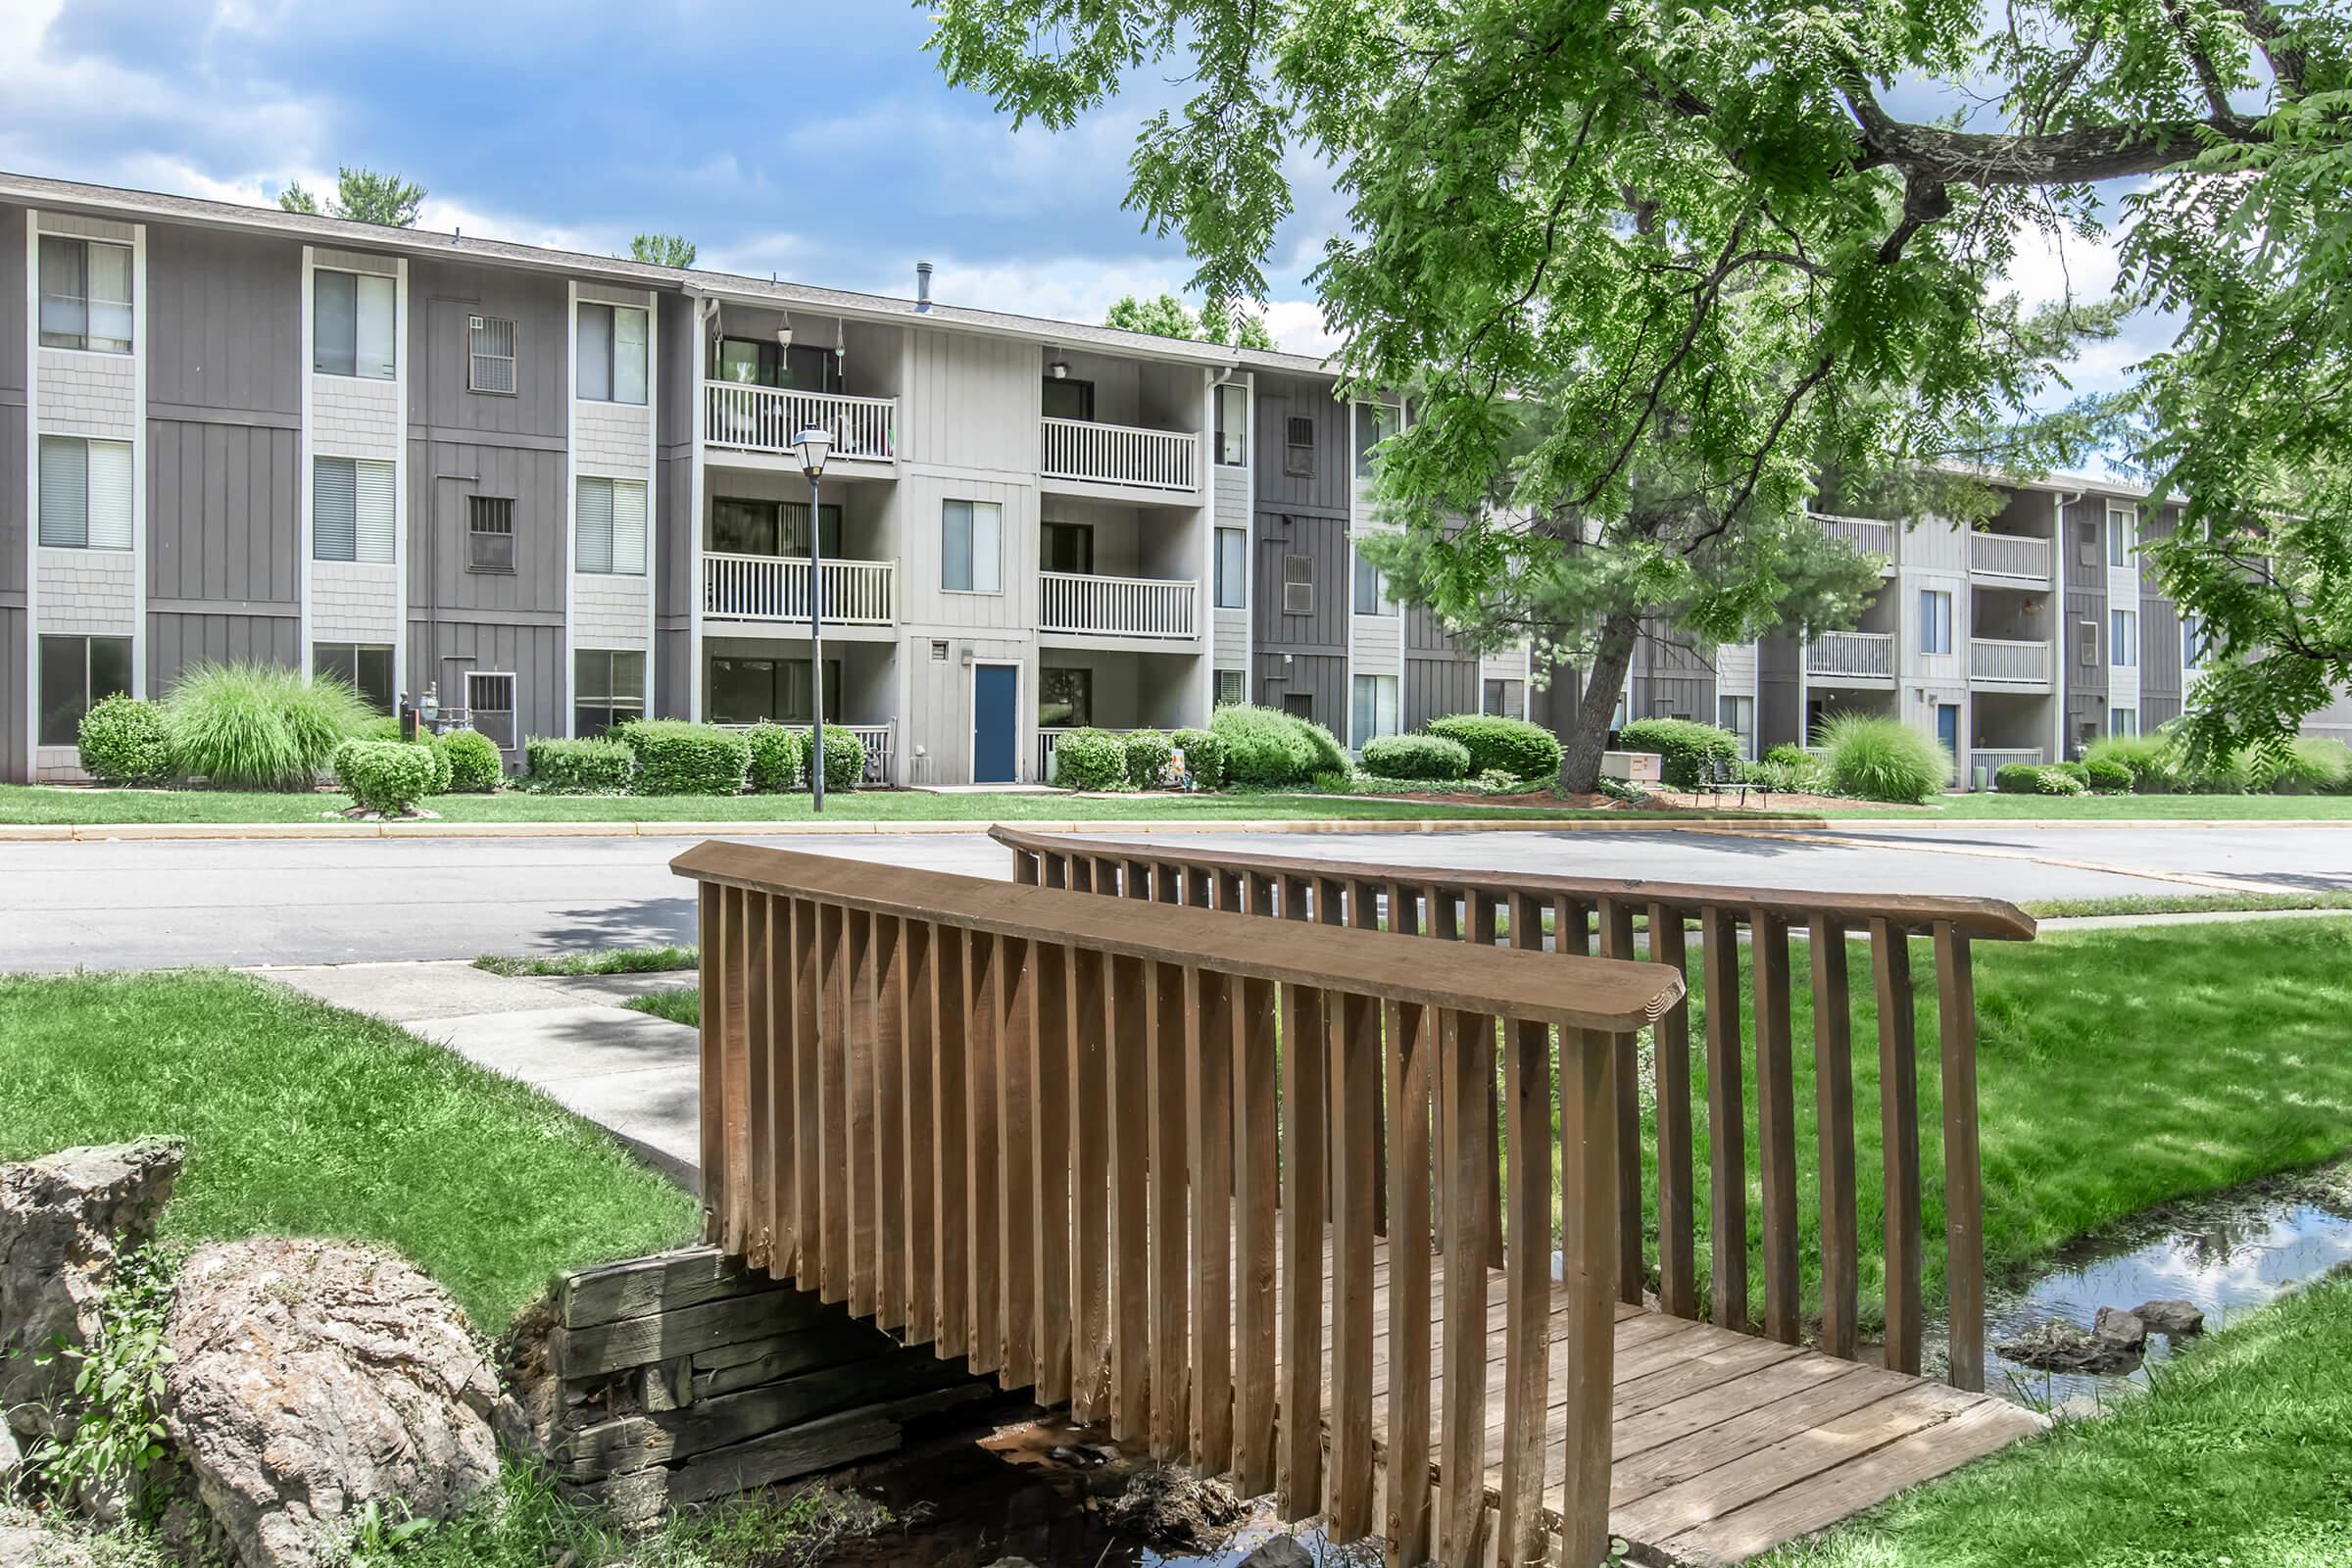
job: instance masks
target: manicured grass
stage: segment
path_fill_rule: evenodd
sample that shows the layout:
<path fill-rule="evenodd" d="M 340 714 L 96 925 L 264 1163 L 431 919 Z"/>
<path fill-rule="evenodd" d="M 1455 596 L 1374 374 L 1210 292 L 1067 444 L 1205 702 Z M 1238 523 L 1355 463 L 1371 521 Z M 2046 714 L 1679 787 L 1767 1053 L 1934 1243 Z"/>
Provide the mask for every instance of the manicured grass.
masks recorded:
<path fill-rule="evenodd" d="M 553 956 L 481 956 L 474 960 L 474 967 L 505 976 L 585 976 L 666 972 L 695 969 L 699 960 L 696 948 L 670 946 L 639 949 L 604 949 Z"/>
<path fill-rule="evenodd" d="M 1755 1559 L 1759 1568 L 2338 1568 L 2352 1559 L 2352 1380 L 2341 1371 L 2352 1354 L 2352 1281 L 2335 1281 L 2291 1296 L 2176 1357 L 2157 1372 L 2153 1391 L 2096 1421 L 2071 1422 L 1891 1502 L 1825 1536 Z"/>
<path fill-rule="evenodd" d="M 1989 792 L 1945 795 L 1926 808 L 1887 807 L 1860 801 L 1823 807 L 1818 814 L 1834 817 L 1875 816 L 1903 821 L 1943 820 L 2352 820 L 2352 795 L 2093 795 L 2064 798 L 2002 794 Z"/>
<path fill-rule="evenodd" d="M 675 1022 L 692 1026 L 700 1023 L 699 990 L 691 986 L 657 992 L 629 999 L 623 1003 L 624 1006 Z"/>
<path fill-rule="evenodd" d="M 184 1244 L 264 1234 L 354 1238 L 394 1246 L 452 1291 L 484 1332 L 497 1332 L 561 1270 L 674 1246 L 695 1234 L 695 1201 L 601 1132 L 522 1085 L 494 1075 L 388 1024 L 318 1004 L 255 979 L 218 972 L 0 978 L 0 1161 L 159 1133 L 186 1138 L 189 1161 L 160 1224 L 164 1241 Z"/>
<path fill-rule="evenodd" d="M 2175 913 L 2281 911 L 2352 908 L 2352 894 L 2316 892 L 2291 894 L 2235 894 L 2132 895 L 2021 902 L 2020 908 L 2038 919 Z"/>

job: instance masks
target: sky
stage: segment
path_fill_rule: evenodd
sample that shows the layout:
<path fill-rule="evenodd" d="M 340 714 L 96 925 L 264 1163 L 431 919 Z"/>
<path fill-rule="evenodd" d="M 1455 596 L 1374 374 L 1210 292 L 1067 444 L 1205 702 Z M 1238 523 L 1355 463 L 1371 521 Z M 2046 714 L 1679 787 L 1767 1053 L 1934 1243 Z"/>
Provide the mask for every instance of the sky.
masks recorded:
<path fill-rule="evenodd" d="M 0 0 L 0 170 L 242 202 L 270 203 L 288 180 L 330 191 L 339 162 L 400 173 L 427 187 L 423 225 L 597 253 L 620 254 L 639 230 L 686 234 L 706 268 L 903 296 L 911 293 L 915 260 L 936 263 L 935 296 L 946 302 L 1095 322 L 1120 295 L 1181 291 L 1193 270 L 1178 239 L 1152 237 L 1125 209 L 1126 160 L 1138 120 L 1180 90 L 1156 79 L 1068 131 L 1013 130 L 985 98 L 948 86 L 925 48 L 928 21 L 905 0 Z M 1265 318 L 1281 347 L 1309 354 L 1332 347 L 1305 277 L 1346 208 L 1315 167 L 1294 168 L 1297 211 L 1277 237 Z M 2062 254 L 2029 237 L 2012 279 L 2033 301 L 2106 288 L 2116 270 L 2110 248 L 2075 241 Z M 2161 338 L 2161 323 L 2145 322 L 2079 367 L 2078 390 L 2112 390 Z"/>

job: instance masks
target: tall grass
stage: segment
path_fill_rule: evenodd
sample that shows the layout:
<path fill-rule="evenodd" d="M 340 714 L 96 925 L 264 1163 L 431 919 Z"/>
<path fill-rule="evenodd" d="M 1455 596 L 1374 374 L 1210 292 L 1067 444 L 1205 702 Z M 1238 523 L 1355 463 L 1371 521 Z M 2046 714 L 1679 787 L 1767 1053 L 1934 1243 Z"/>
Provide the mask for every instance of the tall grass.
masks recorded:
<path fill-rule="evenodd" d="M 1936 739 L 1897 719 L 1847 713 L 1822 723 L 1816 735 L 1817 748 L 1824 753 L 1831 785 L 1841 794 L 1877 801 L 1922 804 L 1932 800 L 1952 778 L 1952 759 Z"/>
<path fill-rule="evenodd" d="M 350 685 L 332 678 L 307 678 L 291 668 L 246 663 L 191 665 L 174 684 L 165 705 L 166 722 L 181 772 L 220 788 L 283 790 L 309 788 L 339 743 L 357 734 L 376 716 Z"/>

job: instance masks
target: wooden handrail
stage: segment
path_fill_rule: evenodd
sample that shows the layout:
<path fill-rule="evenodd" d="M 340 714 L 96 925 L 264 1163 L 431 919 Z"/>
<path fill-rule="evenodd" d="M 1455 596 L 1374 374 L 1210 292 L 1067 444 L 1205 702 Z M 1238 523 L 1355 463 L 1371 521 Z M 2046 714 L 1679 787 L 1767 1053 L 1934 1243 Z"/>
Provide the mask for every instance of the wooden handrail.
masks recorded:
<path fill-rule="evenodd" d="M 1016 885 L 743 845 L 708 842 L 671 862 L 701 885 L 703 1196 L 710 1237 L 732 1254 L 1037 1396 L 1254 1493 L 1275 1490 L 1286 1517 L 1327 1514 L 1337 1540 L 1385 1533 L 1400 1561 L 1470 1561 L 1494 1538 L 1526 1562 L 1558 1533 L 1571 1562 L 1606 1555 L 1618 1210 L 1618 1074 L 1640 1031 L 1681 1004 L 1683 979 L 1650 963 L 1494 950 L 1442 953 L 1406 934 L 1307 924 L 1269 934 L 1236 912 L 1306 908 L 1294 877 L 1154 866 L 1145 855 L 1058 856 L 1054 887 Z M 1489 1492 L 1490 1255 L 1504 1275 L 1499 1492 Z M 1376 1306 L 1387 1322 L 1386 1442 L 1374 1443 Z M 1433 1247 L 1451 1259 L 1437 1302 Z"/>
<path fill-rule="evenodd" d="M 1910 1374 L 1921 1370 L 1924 1309 L 1920 1117 L 1910 936 L 1933 939 L 1937 1002 L 1950 1382 L 1969 1392 L 1984 1388 L 1984 1273 L 1972 940 L 2031 940 L 2036 923 L 2004 901 L 1923 896 L 1877 897 L 1375 863 L 1171 847 L 1146 841 L 1074 838 L 999 826 L 991 834 L 1014 853 L 1015 881 L 1080 888 L 1080 867 L 1111 861 L 1162 880 L 1263 879 L 1281 896 L 1245 906 L 1254 914 L 1460 941 L 1463 960 L 1498 942 L 1573 955 L 1634 959 L 1636 916 L 1648 921 L 1647 961 L 1689 986 L 1688 923 L 1697 921 L 1703 963 L 1705 1087 L 1692 1088 L 1688 994 L 1679 991 L 1655 1022 L 1656 1194 L 1643 1192 L 1640 1097 L 1633 1038 L 1618 1037 L 1615 1080 L 1617 1285 L 1623 1299 L 1637 1303 L 1652 1271 L 1642 1247 L 1644 1209 L 1654 1203 L 1659 1241 L 1654 1276 L 1663 1311 L 1699 1316 L 1693 1159 L 1705 1158 L 1710 1175 L 1710 1316 L 1725 1327 L 1749 1328 L 1748 1190 L 1760 1193 L 1763 1333 L 1792 1345 L 1803 1335 L 1790 932 L 1805 933 L 1812 985 L 1819 1186 L 1820 1346 L 1832 1355 L 1858 1355 L 1859 1276 L 1852 1079 L 1853 1020 L 1844 946 L 1857 935 L 1867 942 L 1877 1024 L 1885 1193 L 1886 1365 Z M 1694 1096 L 1703 1096 L 1709 1146 L 1693 1151 Z M 1743 1043 L 1741 950 L 1755 1039 Z M 1752 1168 L 1746 1145 L 1746 1102 L 1753 1095 L 1756 1140 Z"/>

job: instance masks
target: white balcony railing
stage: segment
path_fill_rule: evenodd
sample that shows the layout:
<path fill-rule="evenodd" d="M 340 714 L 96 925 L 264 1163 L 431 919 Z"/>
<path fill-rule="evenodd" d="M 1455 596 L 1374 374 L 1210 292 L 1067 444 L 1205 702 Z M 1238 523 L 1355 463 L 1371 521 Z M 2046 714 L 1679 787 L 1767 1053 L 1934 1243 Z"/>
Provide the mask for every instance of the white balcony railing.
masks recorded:
<path fill-rule="evenodd" d="M 2046 581 L 2051 577 L 2051 541 L 2045 538 L 2022 535 L 1973 533 L 1970 540 L 1971 570 L 1980 574 Z"/>
<path fill-rule="evenodd" d="M 1971 771 L 1981 767 L 1986 772 L 1988 779 L 2002 766 L 2013 764 L 2040 764 L 2044 759 L 2040 748 L 2011 749 L 1973 747 L 1968 756 L 1968 764 Z"/>
<path fill-rule="evenodd" d="M 1186 580 L 1159 580 L 1050 572 L 1040 572 L 1040 631 L 1186 639 L 1197 636 L 1197 584 Z"/>
<path fill-rule="evenodd" d="M 1173 491 L 1197 490 L 1200 467 L 1200 438 L 1192 433 L 1139 428 L 1046 416 L 1041 419 L 1041 472 L 1045 477 L 1118 484 Z"/>
<path fill-rule="evenodd" d="M 705 555 L 703 608 L 705 615 L 735 619 L 806 621 L 809 618 L 811 564 L 808 559 L 723 554 Z M 822 612 L 827 624 L 888 625 L 895 621 L 896 562 L 827 561 L 823 566 Z"/>
<path fill-rule="evenodd" d="M 1974 681 L 2021 685 L 2047 686 L 2051 677 L 2051 646 L 2045 642 L 1976 638 L 1971 641 L 1971 676 Z"/>
<path fill-rule="evenodd" d="M 1806 670 L 1812 675 L 1891 680 L 1894 673 L 1893 637 L 1887 633 L 1850 632 L 1825 632 L 1814 638 L 1806 648 Z"/>
<path fill-rule="evenodd" d="M 1037 733 L 1037 762 L 1036 781 L 1042 783 L 1053 783 L 1056 747 L 1061 737 L 1071 732 L 1077 725 L 1048 728 L 1040 728 Z M 1090 726 L 1113 734 L 1131 733 L 1128 729 L 1105 726 Z"/>
<path fill-rule="evenodd" d="M 865 756 L 863 782 L 870 784 L 887 784 L 892 781 L 895 753 L 895 724 L 837 724 L 828 718 L 828 731 L 838 728 L 856 735 L 863 745 Z M 785 724 L 785 728 L 807 735 L 812 726 L 805 724 Z M 740 730 L 754 727 L 746 724 L 720 724 L 718 728 Z"/>
<path fill-rule="evenodd" d="M 729 382 L 706 382 L 706 440 L 710 445 L 779 455 L 791 455 L 798 432 L 811 425 L 826 429 L 832 436 L 831 458 L 887 462 L 895 457 L 896 399 L 811 393 Z"/>
<path fill-rule="evenodd" d="M 1883 521 L 1816 514 L 1811 514 L 1813 520 L 1831 537 L 1841 541 L 1863 554 L 1891 559 L 1895 549 L 1895 529 L 1892 524 Z"/>

